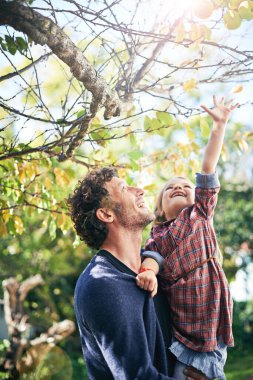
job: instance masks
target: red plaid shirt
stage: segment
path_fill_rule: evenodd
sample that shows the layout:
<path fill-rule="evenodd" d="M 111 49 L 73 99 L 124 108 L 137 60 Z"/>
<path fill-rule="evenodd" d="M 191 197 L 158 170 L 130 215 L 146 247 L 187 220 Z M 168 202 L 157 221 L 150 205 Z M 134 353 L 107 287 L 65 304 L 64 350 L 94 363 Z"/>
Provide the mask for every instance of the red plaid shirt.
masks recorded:
<path fill-rule="evenodd" d="M 175 220 L 163 223 L 152 228 L 150 239 L 146 243 L 145 249 L 159 252 L 164 258 L 164 268 L 160 276 L 161 287 L 167 296 L 170 304 L 174 336 L 185 345 L 194 350 L 204 352 L 214 351 L 217 346 L 217 342 L 220 337 L 227 346 L 234 346 L 232 331 L 232 301 L 226 277 L 217 257 L 217 247 L 213 223 L 213 215 L 217 200 L 219 182 L 214 176 L 208 181 L 208 176 L 198 174 L 200 185 L 206 188 L 200 188 L 197 180 L 197 186 L 195 192 L 195 204 L 183 210 Z M 216 183 L 215 188 L 210 188 L 210 183 Z"/>

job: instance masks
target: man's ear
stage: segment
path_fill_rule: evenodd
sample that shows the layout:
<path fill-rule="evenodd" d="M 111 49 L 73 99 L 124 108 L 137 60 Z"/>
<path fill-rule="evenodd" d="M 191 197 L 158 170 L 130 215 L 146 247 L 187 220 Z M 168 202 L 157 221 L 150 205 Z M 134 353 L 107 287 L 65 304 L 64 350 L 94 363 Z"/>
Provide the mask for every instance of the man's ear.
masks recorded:
<path fill-rule="evenodd" d="M 109 209 L 104 208 L 100 208 L 96 210 L 96 215 L 98 219 L 106 223 L 110 223 L 113 222 L 114 218 L 113 212 Z"/>

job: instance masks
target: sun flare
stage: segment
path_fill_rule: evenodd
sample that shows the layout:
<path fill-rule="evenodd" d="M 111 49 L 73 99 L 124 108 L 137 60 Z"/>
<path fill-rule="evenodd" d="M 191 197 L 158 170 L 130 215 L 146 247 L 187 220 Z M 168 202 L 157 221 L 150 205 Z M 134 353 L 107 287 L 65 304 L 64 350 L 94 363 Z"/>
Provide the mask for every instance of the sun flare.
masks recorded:
<path fill-rule="evenodd" d="M 180 17 L 184 15 L 187 15 L 191 13 L 200 18 L 206 19 L 206 18 L 210 17 L 214 9 L 214 8 L 213 4 L 211 0 L 176 0 L 172 2 L 170 2 L 170 8 L 174 10 L 176 17 Z"/>

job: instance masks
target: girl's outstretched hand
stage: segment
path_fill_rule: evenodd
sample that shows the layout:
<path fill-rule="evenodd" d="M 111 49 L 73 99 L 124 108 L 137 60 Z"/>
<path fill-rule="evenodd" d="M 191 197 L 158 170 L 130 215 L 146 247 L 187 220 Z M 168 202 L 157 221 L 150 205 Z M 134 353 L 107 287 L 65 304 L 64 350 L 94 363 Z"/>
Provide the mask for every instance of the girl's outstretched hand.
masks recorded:
<path fill-rule="evenodd" d="M 214 108 L 211 109 L 204 105 L 200 105 L 201 108 L 209 114 L 212 118 L 214 122 L 218 124 L 221 123 L 223 124 L 227 122 L 230 116 L 231 112 L 239 106 L 239 103 L 233 104 L 234 100 L 225 101 L 225 97 L 222 97 L 220 101 L 217 100 L 215 94 L 213 97 Z"/>

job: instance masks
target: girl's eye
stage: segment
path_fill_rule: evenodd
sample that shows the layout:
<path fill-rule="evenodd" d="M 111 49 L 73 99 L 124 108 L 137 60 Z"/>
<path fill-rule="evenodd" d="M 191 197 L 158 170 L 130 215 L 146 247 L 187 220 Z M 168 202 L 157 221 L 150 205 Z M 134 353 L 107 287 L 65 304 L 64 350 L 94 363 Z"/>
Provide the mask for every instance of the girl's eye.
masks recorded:
<path fill-rule="evenodd" d="M 190 188 L 192 187 L 188 185 L 186 185 L 183 187 Z"/>

